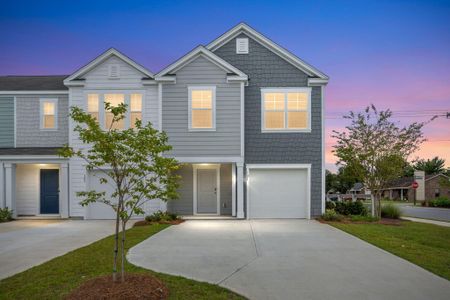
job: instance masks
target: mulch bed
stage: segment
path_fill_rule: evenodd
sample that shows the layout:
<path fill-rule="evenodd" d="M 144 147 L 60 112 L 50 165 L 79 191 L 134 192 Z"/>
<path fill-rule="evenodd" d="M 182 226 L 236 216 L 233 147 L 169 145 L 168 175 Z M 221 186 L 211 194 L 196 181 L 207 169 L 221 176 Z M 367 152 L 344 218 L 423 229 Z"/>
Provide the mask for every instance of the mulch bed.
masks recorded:
<path fill-rule="evenodd" d="M 120 274 L 118 274 L 118 281 L 113 283 L 112 275 L 109 275 L 95 278 L 87 281 L 69 294 L 65 299 L 68 300 L 77 300 L 81 299 L 85 300 L 110 299 L 114 300 L 131 299 L 162 300 L 168 298 L 169 292 L 167 288 L 162 281 L 148 274 L 126 274 L 124 283 L 120 282 Z"/>
<path fill-rule="evenodd" d="M 406 222 L 410 222 L 407 220 L 395 219 L 383 218 L 378 221 L 368 222 L 370 221 L 352 221 L 349 219 L 344 219 L 341 221 L 326 221 L 322 219 L 319 218 L 318 221 L 322 223 L 328 224 L 329 223 L 335 223 L 354 224 L 380 224 L 394 226 L 399 226 Z"/>
<path fill-rule="evenodd" d="M 151 222 L 144 220 L 143 220 L 135 222 L 133 226 L 143 226 L 157 224 L 164 224 L 177 225 L 184 222 L 186 220 L 180 219 L 176 219 L 178 220 L 168 221 Z"/>

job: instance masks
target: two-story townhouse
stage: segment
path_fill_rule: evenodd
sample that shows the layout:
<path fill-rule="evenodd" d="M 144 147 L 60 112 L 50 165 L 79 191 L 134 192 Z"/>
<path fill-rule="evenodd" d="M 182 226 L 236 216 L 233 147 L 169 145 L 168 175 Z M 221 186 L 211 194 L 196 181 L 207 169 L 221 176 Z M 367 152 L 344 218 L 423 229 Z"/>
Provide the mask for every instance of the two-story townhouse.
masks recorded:
<path fill-rule="evenodd" d="M 7 77 L 0 78 L 0 135 L 0 205 L 12 208 L 17 216 L 53 214 L 60 217 L 77 217 L 93 219 L 113 218 L 113 214 L 108 207 L 97 204 L 81 208 L 75 192 L 92 189 L 110 191 L 106 186 L 99 183 L 98 174 L 87 171 L 83 162 L 77 159 L 63 160 L 56 155 L 56 149 L 65 143 L 76 148 L 83 147 L 73 130 L 74 124 L 67 116 L 69 106 L 78 106 L 95 116 L 104 127 L 111 120 L 102 107 L 104 102 L 128 104 L 129 111 L 120 128 L 129 128 L 137 117 L 166 132 L 173 149 L 170 154 L 184 164 L 179 172 L 181 176 L 180 199 L 166 203 L 151 200 L 145 208 L 147 213 L 160 209 L 187 215 L 212 216 L 227 216 L 241 218 L 308 218 L 322 214 L 324 207 L 324 119 L 323 87 L 328 83 L 328 77 L 245 24 L 239 24 L 206 46 L 197 47 L 155 75 L 117 50 L 110 49 L 69 76 Z"/>

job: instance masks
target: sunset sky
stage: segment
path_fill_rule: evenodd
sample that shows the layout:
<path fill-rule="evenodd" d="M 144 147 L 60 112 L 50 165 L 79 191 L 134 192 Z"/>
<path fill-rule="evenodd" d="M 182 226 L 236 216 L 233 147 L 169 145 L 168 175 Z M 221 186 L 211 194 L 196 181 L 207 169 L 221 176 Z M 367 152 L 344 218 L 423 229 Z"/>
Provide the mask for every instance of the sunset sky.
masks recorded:
<path fill-rule="evenodd" d="M 347 123 L 340 116 L 350 110 L 361 110 L 372 102 L 380 109 L 389 108 L 394 111 L 395 119 L 404 124 L 416 121 L 423 121 L 450 111 L 450 1 L 261 1 L 92 1 L 71 1 L 66 4 L 61 1 L 17 1 L 2 1 L 0 12 L 0 75 L 32 75 L 69 74 L 110 47 L 115 47 L 155 73 L 199 44 L 206 44 L 238 23 L 243 21 L 330 76 L 330 81 L 326 91 L 326 154 L 327 168 L 333 169 L 335 159 L 330 151 L 333 141 L 330 136 L 333 129 L 342 130 Z M 429 140 L 416 155 L 425 158 L 439 156 L 445 158 L 450 168 L 450 119 L 440 116 L 423 130 Z"/>

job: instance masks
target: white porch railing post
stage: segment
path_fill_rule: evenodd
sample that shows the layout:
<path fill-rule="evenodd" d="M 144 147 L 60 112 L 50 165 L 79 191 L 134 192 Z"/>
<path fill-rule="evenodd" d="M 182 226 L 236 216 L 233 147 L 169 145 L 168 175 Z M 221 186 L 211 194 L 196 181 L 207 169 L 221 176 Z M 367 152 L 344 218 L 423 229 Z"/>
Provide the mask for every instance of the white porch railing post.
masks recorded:
<path fill-rule="evenodd" d="M 237 212 L 236 214 L 237 218 L 243 218 L 245 217 L 244 210 L 244 180 L 243 163 L 238 163 L 236 164 L 237 168 L 237 177 L 236 181 L 237 185 Z"/>
<path fill-rule="evenodd" d="M 59 182 L 59 194 L 60 214 L 61 218 L 68 218 L 69 216 L 69 188 L 68 163 L 61 163 L 60 165 Z"/>

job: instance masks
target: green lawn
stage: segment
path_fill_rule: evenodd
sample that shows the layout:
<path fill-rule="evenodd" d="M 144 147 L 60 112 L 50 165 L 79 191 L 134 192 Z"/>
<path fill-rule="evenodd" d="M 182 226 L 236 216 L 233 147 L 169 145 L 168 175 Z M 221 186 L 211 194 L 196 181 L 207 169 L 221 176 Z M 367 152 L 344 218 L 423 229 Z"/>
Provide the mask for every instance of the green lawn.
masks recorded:
<path fill-rule="evenodd" d="M 0 281 L 0 299 L 61 299 L 84 281 L 100 275 L 109 274 L 112 268 L 112 257 L 113 237 L 111 236 L 73 251 L 40 265 Z M 244 298 L 228 290 L 215 285 L 195 281 L 180 277 L 157 273 L 134 266 L 126 262 L 126 272 L 148 272 L 158 277 L 164 281 L 170 290 L 170 299 L 244 299 Z M 169 225 L 151 225 L 131 228 L 127 232 L 127 249 L 144 240 L 150 236 L 166 228 Z"/>
<path fill-rule="evenodd" d="M 442 277 L 450 280 L 450 227 L 446 227 L 429 224 L 414 222 L 405 222 L 398 226 L 394 226 L 379 224 L 347 224 L 333 222 L 331 225 L 383 249 L 407 260 Z"/>

